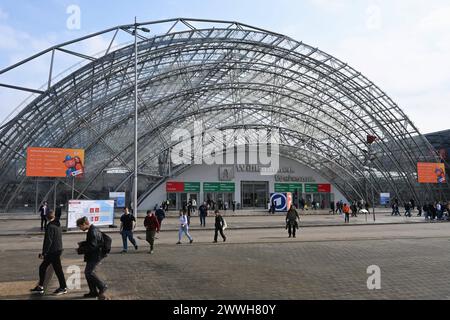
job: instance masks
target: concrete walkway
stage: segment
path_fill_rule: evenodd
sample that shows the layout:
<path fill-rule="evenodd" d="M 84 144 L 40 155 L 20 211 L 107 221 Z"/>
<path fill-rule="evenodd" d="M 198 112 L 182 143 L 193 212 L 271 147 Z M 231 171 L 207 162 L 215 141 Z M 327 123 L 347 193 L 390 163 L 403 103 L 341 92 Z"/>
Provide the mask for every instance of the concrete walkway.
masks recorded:
<path fill-rule="evenodd" d="M 355 225 L 371 225 L 425 223 L 439 223 L 426 221 L 424 217 L 420 217 L 414 216 L 410 218 L 402 216 L 391 216 L 390 213 L 382 212 L 376 213 L 376 221 L 373 221 L 373 215 L 360 215 L 356 218 L 350 217 L 350 224 L 344 224 L 344 215 L 305 214 L 301 214 L 301 220 L 300 227 L 348 226 Z M 230 230 L 237 229 L 285 228 L 284 215 L 283 213 L 273 215 L 261 213 L 257 215 L 223 215 L 226 220 Z M 40 219 L 34 215 L 23 219 L 13 219 L 3 216 L 0 220 L 0 236 L 35 235 L 41 234 L 40 227 Z M 214 216 L 208 216 L 206 219 L 206 228 L 200 227 L 199 216 L 191 216 L 191 230 L 210 230 L 214 228 Z M 178 217 L 170 216 L 163 220 L 162 231 L 174 231 L 178 229 Z M 143 218 L 138 218 L 136 232 L 142 232 L 145 230 L 143 226 Z M 103 229 L 109 232 L 119 232 L 119 228 L 113 228 L 103 227 Z M 119 227 L 120 223 L 118 216 L 115 220 L 115 224 Z M 61 219 L 62 226 L 66 226 L 66 219 Z M 70 233 L 79 233 L 79 230 L 67 231 Z"/>

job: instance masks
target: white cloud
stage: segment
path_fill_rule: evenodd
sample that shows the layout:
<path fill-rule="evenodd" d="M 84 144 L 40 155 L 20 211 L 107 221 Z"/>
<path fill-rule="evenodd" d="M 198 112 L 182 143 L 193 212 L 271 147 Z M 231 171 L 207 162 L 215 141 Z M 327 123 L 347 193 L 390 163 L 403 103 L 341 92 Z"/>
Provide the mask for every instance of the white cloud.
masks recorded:
<path fill-rule="evenodd" d="M 358 30 L 340 41 L 334 46 L 336 50 L 330 53 L 336 56 L 364 74 L 390 96 L 410 117 L 422 132 L 427 132 L 448 129 L 448 124 L 445 120 L 450 114 L 449 102 L 450 94 L 450 7 L 442 7 L 426 11 L 417 9 L 408 12 L 408 21 L 390 23 L 389 27 L 375 31 L 371 30 L 362 31 Z"/>
<path fill-rule="evenodd" d="M 450 29 L 450 6 L 442 8 L 436 9 L 431 12 L 422 19 L 419 24 L 419 29 L 426 31 L 433 31 L 442 32 L 445 28 L 448 32 Z"/>

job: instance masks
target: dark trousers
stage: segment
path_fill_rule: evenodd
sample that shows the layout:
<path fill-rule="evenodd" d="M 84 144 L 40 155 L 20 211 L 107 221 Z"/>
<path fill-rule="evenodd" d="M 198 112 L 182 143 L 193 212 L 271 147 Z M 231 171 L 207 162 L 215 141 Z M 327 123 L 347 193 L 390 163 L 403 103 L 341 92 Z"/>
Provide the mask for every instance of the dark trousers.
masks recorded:
<path fill-rule="evenodd" d="M 53 265 L 52 266 L 57 277 L 59 282 L 60 288 L 66 288 L 66 283 L 64 274 L 61 262 L 61 253 L 63 252 L 56 252 L 46 255 L 45 257 L 39 268 L 39 286 L 43 286 L 44 284 L 46 272 L 49 265 Z"/>
<path fill-rule="evenodd" d="M 41 230 L 42 230 L 46 227 L 47 223 L 47 221 L 46 216 L 42 216 L 41 214 Z"/>
<path fill-rule="evenodd" d="M 158 217 L 157 218 L 160 228 L 161 229 L 163 219 L 162 219 Z"/>
<path fill-rule="evenodd" d="M 205 226 L 206 222 L 206 216 L 202 214 L 200 216 L 200 222 L 201 226 Z"/>
<path fill-rule="evenodd" d="M 215 226 L 215 230 L 214 241 L 217 241 L 218 235 L 219 231 L 220 233 L 222 238 L 225 240 L 226 238 L 223 232 L 223 228 L 221 227 Z"/>
<path fill-rule="evenodd" d="M 288 222 L 288 233 L 290 237 L 292 235 L 294 238 L 296 235 L 296 229 L 295 222 L 291 223 Z"/>
<path fill-rule="evenodd" d="M 345 223 L 349 223 L 349 217 L 350 217 L 349 213 L 345 213 Z"/>
<path fill-rule="evenodd" d="M 156 230 L 146 230 L 146 241 L 150 244 L 150 248 L 152 251 L 154 247 L 154 243 L 156 232 Z"/>
<path fill-rule="evenodd" d="M 95 293 L 97 294 L 102 291 L 104 290 L 106 285 L 99 279 L 95 272 L 95 270 L 100 261 L 101 260 L 90 260 L 86 262 L 85 273 L 85 277 L 88 284 L 89 290 L 91 293 Z"/>

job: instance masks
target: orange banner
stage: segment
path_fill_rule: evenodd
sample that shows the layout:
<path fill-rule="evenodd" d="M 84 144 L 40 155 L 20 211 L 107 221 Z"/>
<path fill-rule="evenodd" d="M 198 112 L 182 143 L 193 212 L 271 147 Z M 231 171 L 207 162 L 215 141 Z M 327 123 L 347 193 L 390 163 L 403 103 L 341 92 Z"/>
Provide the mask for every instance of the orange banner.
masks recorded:
<path fill-rule="evenodd" d="M 33 177 L 69 177 L 73 176 L 80 177 L 84 174 L 84 149 L 71 149 L 51 148 L 29 147 L 27 149 L 26 176 Z"/>
<path fill-rule="evenodd" d="M 418 183 L 432 183 L 436 184 L 441 183 L 446 183 L 445 169 L 445 165 L 442 163 L 417 163 L 418 170 L 417 168 L 418 174 Z"/>

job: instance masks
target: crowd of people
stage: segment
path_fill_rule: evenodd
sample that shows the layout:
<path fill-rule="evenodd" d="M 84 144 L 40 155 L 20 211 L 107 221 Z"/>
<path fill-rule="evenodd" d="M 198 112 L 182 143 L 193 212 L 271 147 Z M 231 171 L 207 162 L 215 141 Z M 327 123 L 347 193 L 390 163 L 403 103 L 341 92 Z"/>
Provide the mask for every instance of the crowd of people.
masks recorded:
<path fill-rule="evenodd" d="M 67 294 L 67 287 L 61 261 L 63 251 L 62 230 L 59 220 L 54 211 L 49 209 L 48 203 L 44 202 L 40 208 L 41 226 L 45 232 L 42 252 L 38 256 L 42 261 L 39 268 L 39 280 L 37 286 L 30 291 L 34 294 L 45 294 L 44 284 L 49 266 L 52 266 L 59 282 L 59 287 L 54 291 L 54 295 Z M 86 217 L 82 217 L 75 222 L 81 231 L 87 231 L 86 240 L 78 244 L 77 254 L 83 255 L 86 263 L 84 274 L 90 291 L 83 296 L 86 298 L 97 298 L 101 300 L 107 299 L 105 293 L 108 287 L 96 274 L 95 270 L 102 260 L 107 256 L 111 249 L 111 238 L 99 229 Z M 146 233 L 146 240 L 150 246 L 149 253 L 154 253 L 156 234 L 160 232 L 163 221 L 166 217 L 166 211 L 168 203 L 164 201 L 161 205 L 155 206 L 155 210 L 148 210 L 143 223 Z M 137 222 L 135 217 L 128 208 L 125 208 L 120 218 L 120 234 L 122 238 L 122 253 L 128 253 L 128 241 L 132 244 L 135 250 L 139 249 L 138 243 L 134 236 L 134 232 Z M 192 245 L 194 240 L 189 232 L 190 220 L 190 213 L 196 213 L 195 202 L 190 202 L 189 208 L 183 207 L 179 215 L 178 240 L 177 245 L 181 243 L 184 234 Z M 213 242 L 217 243 L 218 235 L 221 235 L 223 242 L 227 239 L 224 232 L 228 226 L 219 209 L 214 209 L 214 231 Z M 209 209 L 210 209 L 205 201 L 199 208 L 200 226 L 205 227 Z"/>
<path fill-rule="evenodd" d="M 403 204 L 404 212 L 405 217 L 412 217 L 412 211 L 417 210 L 417 216 L 421 217 L 422 216 L 429 221 L 446 221 L 450 220 L 450 201 L 442 201 L 428 202 L 422 205 L 415 203 L 414 198 Z M 401 216 L 399 202 L 396 198 L 391 205 L 392 211 L 391 216 Z"/>
<path fill-rule="evenodd" d="M 48 267 L 52 266 L 60 285 L 54 292 L 55 296 L 67 293 L 67 287 L 61 263 L 61 257 L 63 252 L 62 229 L 60 224 L 61 210 L 55 212 L 49 209 L 48 203 L 44 202 L 39 210 L 41 219 L 41 230 L 45 230 L 42 252 L 38 256 L 43 260 L 39 268 L 39 281 L 36 287 L 31 290 L 32 293 L 44 294 L 44 284 Z M 80 230 L 87 231 L 86 240 L 78 243 L 77 254 L 82 254 L 86 263 L 84 274 L 90 291 L 83 296 L 87 298 L 107 299 L 105 293 L 108 287 L 96 274 L 95 270 L 102 260 L 107 256 L 111 249 L 111 238 L 100 230 L 86 217 L 82 217 L 75 222 Z M 198 208 L 195 199 L 189 200 L 179 213 L 177 246 L 182 243 L 183 236 L 186 236 L 191 245 L 194 239 L 188 230 L 191 224 L 190 216 L 198 212 L 201 227 L 206 227 L 206 220 L 209 211 L 214 211 L 214 231 L 213 242 L 217 244 L 219 233 L 224 243 L 227 238 L 224 232 L 228 226 L 220 211 L 206 202 L 202 203 Z M 450 220 L 450 202 L 437 201 L 433 203 L 418 204 L 412 199 L 403 205 L 405 217 L 412 217 L 412 210 L 418 210 L 417 216 L 423 216 L 428 220 Z M 148 210 L 143 223 L 145 230 L 150 254 L 154 253 L 156 236 L 160 231 L 170 203 L 164 200 L 160 205 L 155 205 L 154 210 Z M 132 244 L 135 250 L 138 251 L 138 241 L 133 237 L 137 222 L 135 216 L 126 207 L 120 218 L 120 234 L 122 238 L 122 253 L 128 253 L 128 241 Z M 342 200 L 331 204 L 330 213 L 344 215 L 346 224 L 350 223 L 350 216 L 357 217 L 358 213 L 368 213 L 369 204 L 361 200 L 345 204 Z M 295 238 L 300 224 L 300 216 L 295 205 L 291 205 L 285 217 L 286 227 L 289 238 Z M 391 206 L 392 210 L 391 216 L 401 216 L 398 199 L 394 199 Z M 275 204 L 270 205 L 270 212 L 275 213 Z M 301 210 L 306 210 L 306 204 L 302 204 Z"/>

